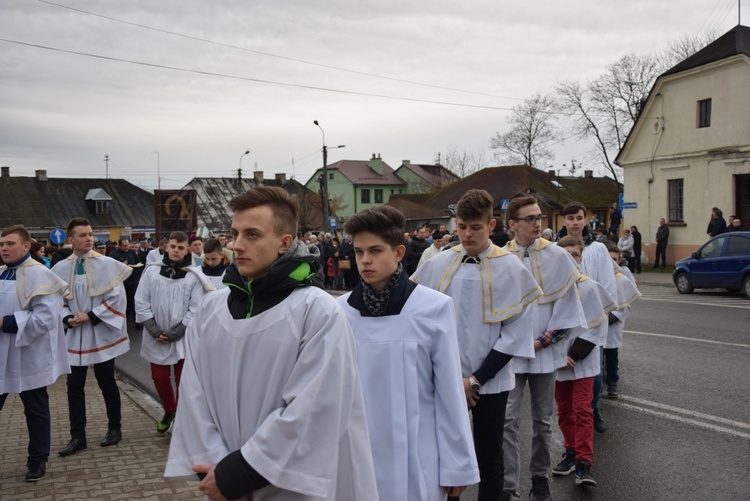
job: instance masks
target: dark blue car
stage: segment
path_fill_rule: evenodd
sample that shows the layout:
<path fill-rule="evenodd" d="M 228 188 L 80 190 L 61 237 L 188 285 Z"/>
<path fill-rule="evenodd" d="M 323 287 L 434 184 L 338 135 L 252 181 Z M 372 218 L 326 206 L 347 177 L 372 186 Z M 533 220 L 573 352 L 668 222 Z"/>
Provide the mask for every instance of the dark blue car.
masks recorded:
<path fill-rule="evenodd" d="M 695 288 L 724 288 L 731 292 L 737 292 L 741 291 L 750 299 L 750 232 L 746 231 L 726 233 L 713 237 L 689 257 L 683 259 L 677 262 L 673 273 L 673 280 L 678 291 L 683 294 L 691 294 Z"/>

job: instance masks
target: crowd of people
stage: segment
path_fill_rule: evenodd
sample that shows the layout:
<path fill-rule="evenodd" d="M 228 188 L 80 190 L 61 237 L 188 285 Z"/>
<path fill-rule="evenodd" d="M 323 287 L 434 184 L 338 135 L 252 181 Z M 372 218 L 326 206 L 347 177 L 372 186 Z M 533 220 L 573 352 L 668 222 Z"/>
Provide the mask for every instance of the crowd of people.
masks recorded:
<path fill-rule="evenodd" d="M 456 231 L 420 229 L 413 235 L 405 231 L 405 216 L 388 205 L 365 209 L 345 222 L 345 237 L 297 234 L 297 201 L 279 188 L 259 187 L 233 198 L 228 207 L 233 215 L 231 236 L 207 240 L 174 231 L 155 248 L 121 239 L 109 254 L 97 252 L 90 222 L 78 217 L 69 222 L 70 254 L 49 267 L 31 257 L 32 239 L 22 225 L 5 228 L 0 237 L 0 344 L 9 355 L 0 368 L 0 408 L 8 392 L 21 394 L 29 431 L 28 482 L 43 479 L 50 450 L 50 411 L 45 387 L 67 373 L 70 441 L 58 454 L 67 457 L 88 448 L 84 385 L 91 365 L 106 406 L 108 422 L 100 447 L 109 447 L 123 441 L 119 394 L 114 379 L 114 359 L 129 349 L 128 310 L 142 332 L 141 356 L 150 363 L 153 381 L 164 411 L 155 432 L 173 431 L 165 473 L 166 478 L 201 479 L 197 487 L 211 499 L 239 499 L 257 494 L 265 499 L 457 499 L 467 486 L 478 483 L 479 500 L 520 499 L 522 449 L 530 447 L 531 500 L 551 500 L 549 476 L 574 474 L 576 485 L 593 486 L 594 431 L 606 432 L 598 396 L 619 397 L 619 356 L 625 319 L 639 294 L 622 255 L 637 244 L 600 243 L 592 237 L 584 205 L 573 202 L 563 209 L 564 225 L 556 243 L 543 237 L 545 218 L 534 196 L 516 198 L 508 205 L 508 231 L 492 216 L 493 199 L 485 190 L 470 190 L 455 204 Z M 521 401 L 529 389 L 533 430 L 531 444 L 520 443 Z M 555 404 L 564 446 L 562 461 L 552 466 L 551 434 Z M 350 289 L 335 300 L 324 287 Z"/>

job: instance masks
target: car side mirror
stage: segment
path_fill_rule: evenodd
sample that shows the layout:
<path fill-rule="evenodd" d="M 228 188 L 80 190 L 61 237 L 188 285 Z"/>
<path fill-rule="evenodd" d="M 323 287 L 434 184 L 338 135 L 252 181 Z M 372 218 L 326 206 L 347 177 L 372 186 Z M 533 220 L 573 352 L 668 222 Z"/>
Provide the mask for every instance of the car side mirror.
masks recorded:
<path fill-rule="evenodd" d="M 699 259 L 700 257 L 699 253 L 698 252 L 694 252 L 690 255 L 695 259 Z"/>

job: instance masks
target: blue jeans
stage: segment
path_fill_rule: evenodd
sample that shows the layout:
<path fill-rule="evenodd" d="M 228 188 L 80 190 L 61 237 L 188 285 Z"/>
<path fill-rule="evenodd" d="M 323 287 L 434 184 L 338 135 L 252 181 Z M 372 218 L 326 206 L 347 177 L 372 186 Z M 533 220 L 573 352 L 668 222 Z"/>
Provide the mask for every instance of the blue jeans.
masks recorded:
<path fill-rule="evenodd" d="M 619 380 L 619 376 L 618 372 L 619 366 L 618 354 L 619 354 L 618 348 L 612 348 L 610 349 L 604 349 L 604 359 L 603 361 L 606 375 L 605 379 L 607 386 L 616 386 Z"/>
<path fill-rule="evenodd" d="M 24 391 L 19 395 L 24 406 L 24 410 L 29 435 L 28 456 L 27 460 L 29 465 L 33 463 L 37 464 L 48 460 L 50 450 L 51 438 L 51 425 L 49 403 L 49 399 L 46 386 L 40 388 Z M 4 405 L 8 393 L 0 395 L 0 411 Z"/>

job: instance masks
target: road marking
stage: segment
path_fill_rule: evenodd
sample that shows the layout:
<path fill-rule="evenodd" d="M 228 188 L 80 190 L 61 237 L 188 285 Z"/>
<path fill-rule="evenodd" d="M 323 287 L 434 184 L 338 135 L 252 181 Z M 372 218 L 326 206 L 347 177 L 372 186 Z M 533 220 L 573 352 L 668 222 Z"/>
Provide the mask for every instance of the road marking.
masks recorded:
<path fill-rule="evenodd" d="M 745 309 L 750 309 L 750 305 L 734 304 L 733 303 L 729 304 L 725 303 L 726 300 L 718 298 L 719 302 L 705 302 L 686 299 L 682 300 L 677 300 L 676 298 L 668 299 L 664 299 L 645 296 L 641 296 L 640 300 L 660 302 L 667 302 L 685 304 L 726 307 L 730 308 Z M 747 301 L 746 299 L 742 299 L 742 301 Z M 740 301 L 736 302 L 740 304 Z"/>
<path fill-rule="evenodd" d="M 636 404 L 652 406 L 663 410 L 688 415 L 696 418 L 713 421 L 735 427 L 744 428 L 750 430 L 750 423 L 746 423 L 732 420 L 695 411 L 672 406 L 662 403 L 645 400 L 630 396 L 622 395 L 617 399 Z"/>
<path fill-rule="evenodd" d="M 743 348 L 750 348 L 750 344 L 734 343 L 711 340 L 695 338 L 665 334 L 644 332 L 638 331 L 625 330 L 624 333 L 632 334 L 664 338 L 688 341 L 700 343 Z"/>
<path fill-rule="evenodd" d="M 608 401 L 608 405 L 625 408 L 675 421 L 718 432 L 749 440 L 750 440 L 750 434 L 721 426 L 665 412 L 623 402 L 613 401 Z"/>
<path fill-rule="evenodd" d="M 683 304 L 690 304 L 708 306 L 716 306 L 743 309 L 750 309 L 750 300 L 741 295 L 727 295 L 730 293 L 703 293 L 699 292 L 694 294 L 684 295 L 679 294 L 676 290 L 660 288 L 658 289 L 646 286 L 641 288 L 640 292 L 642 293 L 640 300 L 662 302 L 669 302 Z"/>

